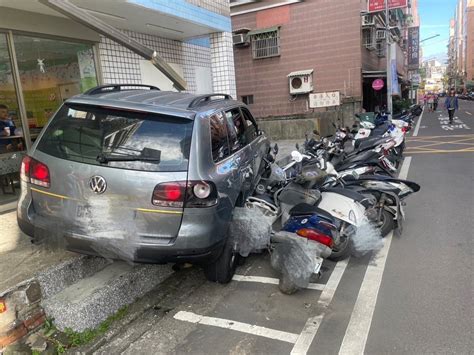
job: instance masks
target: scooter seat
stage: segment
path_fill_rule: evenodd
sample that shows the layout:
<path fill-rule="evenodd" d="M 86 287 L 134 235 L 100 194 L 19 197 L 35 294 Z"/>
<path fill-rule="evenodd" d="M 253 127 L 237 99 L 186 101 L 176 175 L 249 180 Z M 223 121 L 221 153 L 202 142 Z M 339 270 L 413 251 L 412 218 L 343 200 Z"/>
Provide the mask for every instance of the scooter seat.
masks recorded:
<path fill-rule="evenodd" d="M 335 188 L 331 188 L 321 189 L 321 192 L 331 192 L 339 194 L 349 198 L 362 204 L 362 205 L 367 208 L 371 206 L 370 205 L 369 201 L 367 201 L 365 196 L 357 192 L 345 188 L 341 188 L 333 187 Z"/>
<path fill-rule="evenodd" d="M 312 205 L 304 203 L 302 203 L 295 205 L 289 212 L 290 216 L 299 216 L 316 214 L 322 217 L 332 222 L 330 223 L 335 223 L 334 218 L 331 214 L 322 209 Z"/>

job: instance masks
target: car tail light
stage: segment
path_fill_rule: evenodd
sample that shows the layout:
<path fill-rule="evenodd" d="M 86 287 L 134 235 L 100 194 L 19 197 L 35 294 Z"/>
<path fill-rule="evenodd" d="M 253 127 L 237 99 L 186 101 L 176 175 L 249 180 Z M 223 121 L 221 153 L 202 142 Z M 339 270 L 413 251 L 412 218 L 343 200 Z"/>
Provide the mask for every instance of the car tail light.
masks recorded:
<path fill-rule="evenodd" d="M 302 228 L 304 229 L 301 229 L 296 232 L 299 236 L 318 242 L 327 246 L 331 248 L 333 247 L 334 241 L 332 237 L 322 233 L 313 229 L 306 228 Z"/>
<path fill-rule="evenodd" d="M 212 182 L 204 181 L 179 181 L 175 182 L 169 182 L 156 185 L 152 198 L 152 204 L 157 206 L 182 208 L 203 207 L 209 207 L 217 204 L 217 190 L 215 186 Z"/>
<path fill-rule="evenodd" d="M 44 164 L 28 156 L 25 156 L 22 161 L 21 168 L 20 176 L 23 181 L 28 182 L 32 184 L 44 187 L 50 187 L 50 175 L 48 167 Z"/>

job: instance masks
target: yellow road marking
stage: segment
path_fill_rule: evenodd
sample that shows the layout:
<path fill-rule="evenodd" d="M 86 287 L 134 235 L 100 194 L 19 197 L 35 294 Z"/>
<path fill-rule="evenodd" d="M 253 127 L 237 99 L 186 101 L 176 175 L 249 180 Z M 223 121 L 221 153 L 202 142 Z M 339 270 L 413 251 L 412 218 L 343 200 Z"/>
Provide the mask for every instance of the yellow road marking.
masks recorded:
<path fill-rule="evenodd" d="M 452 135 L 434 136 L 423 136 L 411 137 L 407 137 L 407 140 L 412 141 L 427 139 L 439 138 L 456 137 L 473 137 L 474 139 L 474 135 L 472 134 L 465 134 L 463 135 Z"/>

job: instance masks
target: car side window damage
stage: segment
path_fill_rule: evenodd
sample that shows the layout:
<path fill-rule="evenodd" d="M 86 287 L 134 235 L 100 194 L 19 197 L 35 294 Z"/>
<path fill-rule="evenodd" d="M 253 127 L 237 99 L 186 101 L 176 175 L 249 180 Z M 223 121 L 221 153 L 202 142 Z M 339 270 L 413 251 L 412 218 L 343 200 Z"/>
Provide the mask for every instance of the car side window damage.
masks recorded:
<path fill-rule="evenodd" d="M 246 123 L 245 132 L 246 138 L 249 143 L 253 141 L 254 139 L 258 137 L 258 128 L 254 119 L 251 114 L 247 109 L 243 108 L 242 109 L 242 113 Z"/>
<path fill-rule="evenodd" d="M 209 120 L 210 124 L 211 142 L 212 157 L 214 162 L 218 162 L 226 158 L 230 153 L 228 138 L 228 132 L 226 122 L 223 112 L 219 112 L 212 115 Z"/>
<path fill-rule="evenodd" d="M 248 143 L 247 138 L 245 134 L 245 124 L 241 113 L 240 108 L 235 108 L 225 112 L 226 119 L 228 127 L 229 133 L 229 139 L 230 147 L 232 152 L 236 152 L 242 148 Z"/>

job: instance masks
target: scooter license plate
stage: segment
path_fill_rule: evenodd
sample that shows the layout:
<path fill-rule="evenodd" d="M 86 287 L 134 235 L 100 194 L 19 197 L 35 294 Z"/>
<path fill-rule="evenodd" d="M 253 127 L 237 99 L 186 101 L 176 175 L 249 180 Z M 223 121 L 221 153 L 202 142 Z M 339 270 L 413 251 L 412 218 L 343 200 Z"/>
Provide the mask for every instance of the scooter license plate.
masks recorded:
<path fill-rule="evenodd" d="M 319 257 L 315 257 L 315 265 L 314 263 L 315 267 L 313 273 L 316 274 L 318 274 L 320 272 L 323 261 L 323 259 Z"/>

